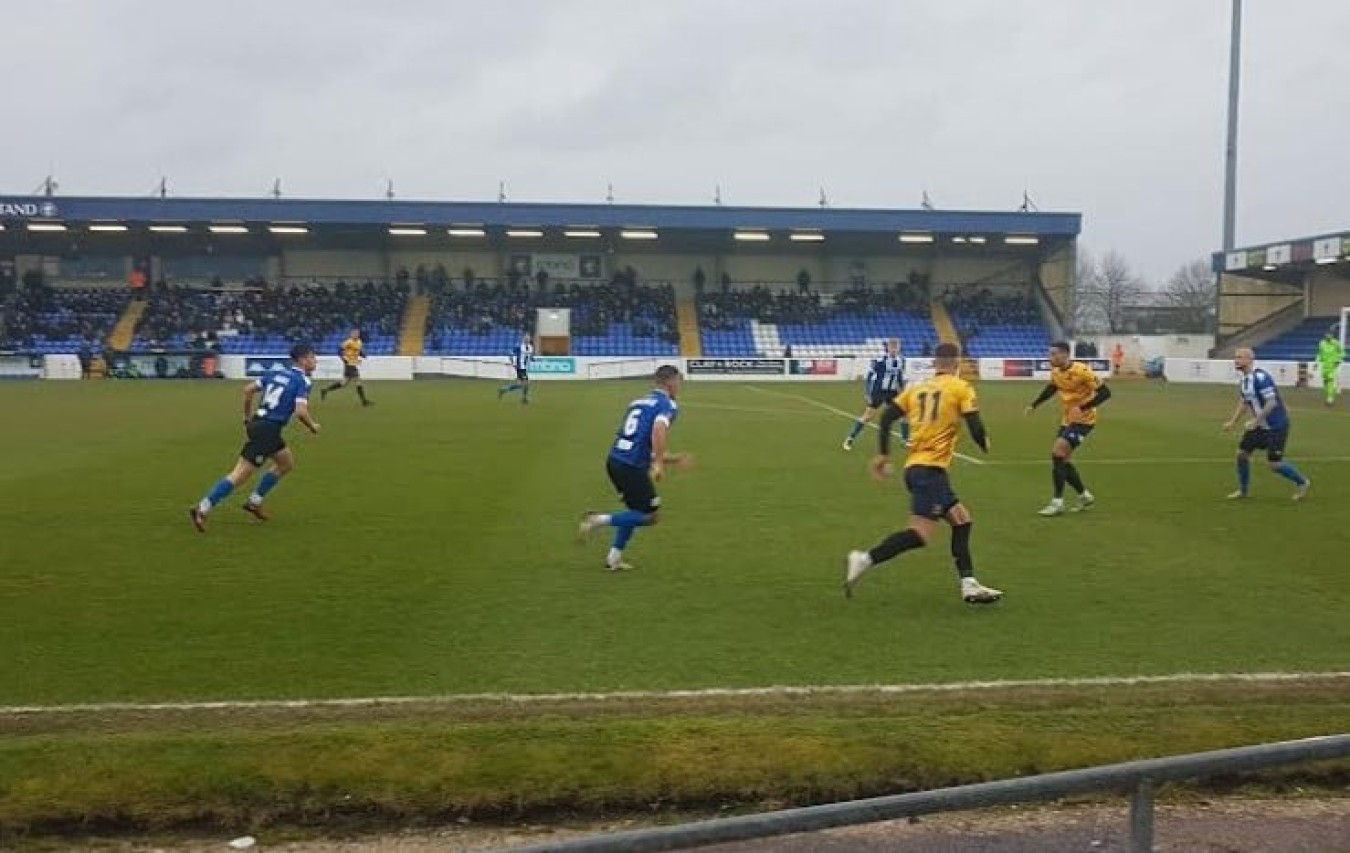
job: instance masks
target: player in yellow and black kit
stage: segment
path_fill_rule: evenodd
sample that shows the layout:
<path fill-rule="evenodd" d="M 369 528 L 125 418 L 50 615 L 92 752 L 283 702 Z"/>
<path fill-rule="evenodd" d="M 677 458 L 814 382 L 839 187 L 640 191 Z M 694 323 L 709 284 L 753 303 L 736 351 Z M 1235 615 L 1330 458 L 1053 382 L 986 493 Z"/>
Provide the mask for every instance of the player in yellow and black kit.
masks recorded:
<path fill-rule="evenodd" d="M 952 530 L 951 551 L 960 580 L 962 599 L 969 604 L 986 604 L 1000 601 L 1003 592 L 981 585 L 974 576 L 970 542 L 973 519 L 952 488 L 948 472 L 955 454 L 959 431 L 963 420 L 976 444 L 987 453 L 990 444 L 978 411 L 974 388 L 956 375 L 959 367 L 959 348 L 953 343 L 938 344 L 934 356 L 935 377 L 910 385 L 885 408 L 879 426 L 880 435 L 879 452 L 870 463 L 873 478 L 883 482 L 891 469 L 889 457 L 892 427 L 904 416 L 911 426 L 909 453 L 905 463 L 904 480 L 912 499 L 908 526 L 867 551 L 851 551 L 847 558 L 845 594 L 850 597 L 865 571 L 904 552 L 924 547 L 936 532 L 938 520 L 946 520 Z"/>
<path fill-rule="evenodd" d="M 1086 487 L 1070 458 L 1075 450 L 1085 441 L 1097 423 L 1097 407 L 1111 397 L 1111 390 L 1088 365 L 1072 360 L 1070 344 L 1061 341 L 1052 344 L 1050 352 L 1050 381 L 1040 394 L 1024 411 L 1028 415 L 1038 406 L 1058 393 L 1063 409 L 1061 423 L 1052 450 L 1053 500 L 1038 512 L 1043 516 L 1058 516 L 1064 512 L 1063 493 L 1066 483 L 1080 493 L 1074 512 L 1085 510 L 1094 505 L 1095 497 Z"/>
<path fill-rule="evenodd" d="M 356 391 L 363 407 L 374 404 L 367 398 L 360 376 L 359 366 L 364 356 L 364 348 L 359 329 L 352 329 L 351 333 L 341 346 L 341 356 L 343 363 L 343 380 L 334 382 L 321 390 L 321 400 L 325 399 L 328 393 L 344 388 L 349 382 L 355 381 Z"/>

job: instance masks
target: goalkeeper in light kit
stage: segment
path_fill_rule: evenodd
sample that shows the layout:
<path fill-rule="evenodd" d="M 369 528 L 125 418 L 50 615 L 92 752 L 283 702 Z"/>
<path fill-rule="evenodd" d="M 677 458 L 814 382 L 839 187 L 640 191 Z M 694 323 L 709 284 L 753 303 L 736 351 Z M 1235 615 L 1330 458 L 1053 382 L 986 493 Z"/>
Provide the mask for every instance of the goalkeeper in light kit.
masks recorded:
<path fill-rule="evenodd" d="M 1337 328 L 1333 327 L 1327 331 L 1319 345 L 1316 360 L 1320 367 L 1321 376 L 1325 393 L 1325 405 L 1330 406 L 1335 404 L 1338 393 L 1338 374 L 1345 355 L 1344 348 L 1336 336 Z"/>

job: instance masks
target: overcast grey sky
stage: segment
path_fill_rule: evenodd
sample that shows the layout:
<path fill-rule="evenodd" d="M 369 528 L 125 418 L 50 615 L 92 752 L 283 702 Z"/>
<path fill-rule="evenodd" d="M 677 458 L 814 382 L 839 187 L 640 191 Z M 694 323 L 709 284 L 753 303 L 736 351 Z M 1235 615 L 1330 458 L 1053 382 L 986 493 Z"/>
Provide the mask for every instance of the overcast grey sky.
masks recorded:
<path fill-rule="evenodd" d="M 0 70 L 7 127 L 0 153 L 0 194 L 30 193 L 51 170 L 66 194 L 148 194 L 164 173 L 174 195 L 263 195 L 278 175 L 288 196 L 377 198 L 391 177 L 401 198 L 494 199 L 501 179 L 512 201 L 601 201 L 611 181 L 617 201 L 637 203 L 709 203 L 718 184 L 728 205 L 813 205 L 823 185 L 833 206 L 916 207 L 925 188 L 939 208 L 1013 209 L 1026 187 L 1041 209 L 1082 211 L 1087 249 L 1117 249 L 1154 281 L 1220 245 L 1230 0 L 736 0 L 475 0 L 405 0 L 383 3 L 342 0 L 45 0 L 5 5 Z M 1238 234 L 1239 245 L 1350 228 L 1350 116 L 1344 91 L 1350 78 L 1350 4 L 1341 0 L 1246 0 Z"/>

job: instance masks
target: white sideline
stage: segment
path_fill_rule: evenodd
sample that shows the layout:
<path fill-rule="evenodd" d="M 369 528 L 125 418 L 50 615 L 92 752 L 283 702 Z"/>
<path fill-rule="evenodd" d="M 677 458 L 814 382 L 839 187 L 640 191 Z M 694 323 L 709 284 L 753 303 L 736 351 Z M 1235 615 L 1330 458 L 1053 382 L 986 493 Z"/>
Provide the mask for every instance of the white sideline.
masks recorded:
<path fill-rule="evenodd" d="M 1091 457 L 1091 465 L 1199 464 L 1217 464 L 1231 462 L 1233 458 L 1232 454 L 1218 457 L 1131 457 L 1109 458 Z M 749 389 L 765 394 L 805 402 L 827 411 L 855 420 L 856 416 L 811 397 L 766 389 L 747 384 Z M 983 459 L 957 453 L 956 457 L 977 465 L 1010 466 L 1039 466 L 1047 464 L 1045 458 L 1027 459 Z M 1297 456 L 1295 462 L 1350 462 L 1350 456 Z M 752 409 L 728 406 L 715 406 L 722 409 L 761 412 L 771 411 L 763 409 Z M 792 410 L 784 409 L 776 411 L 786 414 L 800 414 Z M 869 423 L 870 428 L 877 428 L 875 424 Z"/>
<path fill-rule="evenodd" d="M 808 396 L 774 391 L 751 385 L 745 387 L 761 393 L 805 402 L 850 420 L 856 420 L 857 416 L 848 412 Z M 958 452 L 954 454 L 957 458 L 978 465 L 988 464 L 983 460 Z M 868 423 L 868 428 L 879 429 L 874 423 Z M 893 435 L 899 435 L 893 431 Z"/>
<path fill-rule="evenodd" d="M 524 704 L 572 701 L 677 700 L 681 699 L 880 694 L 887 695 L 929 692 L 993 691 L 1009 689 L 1044 687 L 1121 687 L 1158 684 L 1253 683 L 1275 683 L 1295 681 L 1332 681 L 1350 678 L 1350 671 L 1322 672 L 1188 673 L 1147 676 L 1116 676 L 902 684 L 817 685 L 651 691 L 583 692 L 531 694 L 488 693 L 414 696 L 357 697 L 321 699 L 240 700 L 140 703 L 128 702 L 19 706 L 0 706 L 0 717 L 31 715 L 112 712 L 163 712 L 370 707 L 389 705 L 432 704 L 448 705 L 487 702 Z"/>

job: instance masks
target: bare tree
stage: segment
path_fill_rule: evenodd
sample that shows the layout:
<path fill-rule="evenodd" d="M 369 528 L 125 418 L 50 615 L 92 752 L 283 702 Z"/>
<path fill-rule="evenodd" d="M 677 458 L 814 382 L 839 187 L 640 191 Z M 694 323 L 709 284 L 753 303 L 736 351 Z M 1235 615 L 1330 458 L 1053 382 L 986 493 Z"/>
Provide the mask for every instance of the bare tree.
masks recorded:
<path fill-rule="evenodd" d="M 1215 307 L 1216 287 L 1215 277 L 1208 262 L 1202 259 L 1197 259 L 1177 268 L 1160 293 L 1167 305 L 1176 310 L 1186 328 L 1208 330 L 1212 325 L 1211 321 Z"/>
<path fill-rule="evenodd" d="M 1106 331 L 1114 334 L 1123 331 L 1125 323 L 1125 309 L 1139 303 L 1144 290 L 1143 284 L 1124 257 L 1116 251 L 1109 251 L 1098 259 L 1085 252 L 1079 253 L 1075 309 L 1075 322 L 1079 333 L 1087 331 Z"/>

